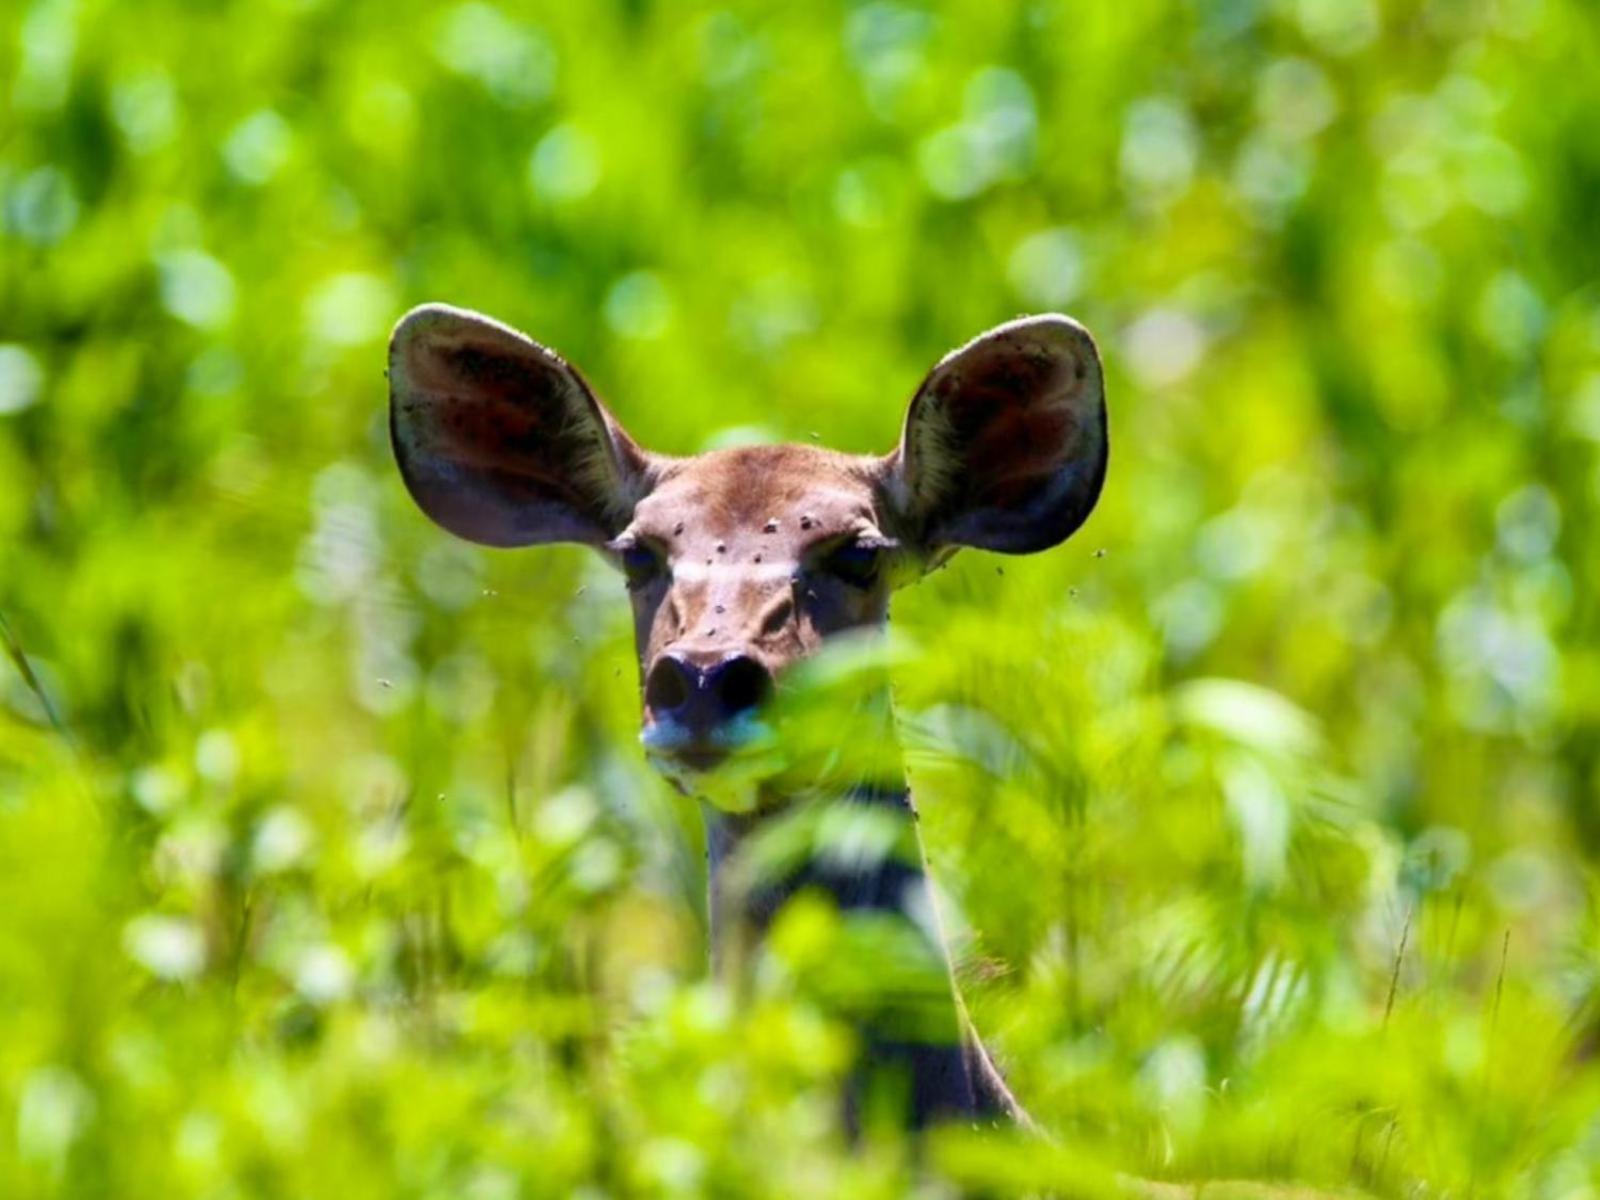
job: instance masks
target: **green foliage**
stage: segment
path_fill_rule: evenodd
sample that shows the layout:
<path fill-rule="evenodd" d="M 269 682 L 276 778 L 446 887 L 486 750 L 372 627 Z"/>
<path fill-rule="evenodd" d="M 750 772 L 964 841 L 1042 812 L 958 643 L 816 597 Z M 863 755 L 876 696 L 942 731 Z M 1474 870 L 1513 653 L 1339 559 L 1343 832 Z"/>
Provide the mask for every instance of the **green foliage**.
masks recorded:
<path fill-rule="evenodd" d="M 0 1043 L 0 1196 L 507 1196 L 1105 1194 L 1129 1178 L 1290 1180 L 1387 1196 L 1585 1197 L 1600 1193 L 1600 547 L 1599 22 L 1589 0 L 1122 0 L 1116 3 L 408 3 L 27 0 L 0 19 Z M 921 1155 L 883 1129 L 848 1147 L 834 1100 L 855 1048 L 839 1010 L 871 1002 L 872 967 L 915 991 L 924 972 L 881 932 L 807 904 L 786 914 L 746 996 L 706 981 L 700 817 L 643 766 L 626 608 L 616 579 L 577 548 L 491 554 L 450 541 L 409 505 L 387 453 L 382 343 L 394 318 L 425 298 L 482 308 L 577 361 L 641 442 L 677 454 L 762 436 L 884 451 L 920 374 L 946 349 L 1019 311 L 1070 310 L 1100 337 L 1111 391 L 1112 475 L 1096 516 L 1064 549 L 1021 561 L 969 552 L 896 601 L 890 671 L 929 853 L 973 1017 L 1053 1143 L 955 1130 Z M 851 830 L 884 853 L 895 832 Z"/>

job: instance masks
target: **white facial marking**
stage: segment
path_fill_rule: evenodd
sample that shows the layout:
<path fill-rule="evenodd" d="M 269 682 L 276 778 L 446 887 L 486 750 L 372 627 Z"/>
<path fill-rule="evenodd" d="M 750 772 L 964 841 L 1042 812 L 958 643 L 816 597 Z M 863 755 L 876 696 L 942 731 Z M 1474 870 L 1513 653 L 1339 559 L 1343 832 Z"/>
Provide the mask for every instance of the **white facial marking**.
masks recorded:
<path fill-rule="evenodd" d="M 749 747 L 770 737 L 773 730 L 764 722 L 747 712 L 742 712 L 713 729 L 704 741 L 697 740 L 688 728 L 670 716 L 663 717 L 652 722 L 640 732 L 640 741 L 647 751 L 668 752 L 693 746 L 724 750 L 733 753 Z"/>
<path fill-rule="evenodd" d="M 764 581 L 789 579 L 795 572 L 794 564 L 784 562 L 760 563 L 717 562 L 708 564 L 696 561 L 682 561 L 673 564 L 671 570 L 674 580 L 683 582 L 760 580 Z"/>
<path fill-rule="evenodd" d="M 738 813 L 752 811 L 758 798 L 760 782 L 774 773 L 781 764 L 772 754 L 773 728 L 749 713 L 741 713 L 711 733 L 710 746 L 728 751 L 730 757 L 708 771 L 684 763 L 672 752 L 694 743 L 689 730 L 670 718 L 657 721 L 641 732 L 641 740 L 652 767 L 688 795 L 695 796 L 724 811 Z"/>

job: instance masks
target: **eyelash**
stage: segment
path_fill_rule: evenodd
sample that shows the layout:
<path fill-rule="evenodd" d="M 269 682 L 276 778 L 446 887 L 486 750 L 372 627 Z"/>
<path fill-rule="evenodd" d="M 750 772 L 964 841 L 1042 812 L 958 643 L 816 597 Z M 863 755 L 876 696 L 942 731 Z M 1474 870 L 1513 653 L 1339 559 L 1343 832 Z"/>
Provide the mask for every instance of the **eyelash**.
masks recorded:
<path fill-rule="evenodd" d="M 664 563 L 661 553 L 645 543 L 632 543 L 619 548 L 618 553 L 623 572 L 630 590 L 637 590 L 649 585 L 660 576 Z"/>
<path fill-rule="evenodd" d="M 882 541 L 862 539 L 844 542 L 830 550 L 820 563 L 822 570 L 847 585 L 863 590 L 871 589 L 878 581 L 886 551 L 892 547 Z"/>

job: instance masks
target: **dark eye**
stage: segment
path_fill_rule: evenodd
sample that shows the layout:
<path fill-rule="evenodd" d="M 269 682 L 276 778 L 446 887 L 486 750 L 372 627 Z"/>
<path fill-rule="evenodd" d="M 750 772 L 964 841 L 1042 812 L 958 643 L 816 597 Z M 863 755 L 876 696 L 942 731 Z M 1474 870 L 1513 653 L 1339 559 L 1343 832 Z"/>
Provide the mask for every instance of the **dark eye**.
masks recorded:
<path fill-rule="evenodd" d="M 649 584 L 661 575 L 664 567 L 662 556 L 653 547 L 636 543 L 622 548 L 620 555 L 623 570 L 630 589 L 639 589 Z"/>
<path fill-rule="evenodd" d="M 844 543 L 832 550 L 822 562 L 822 568 L 829 574 L 857 588 L 869 588 L 877 581 L 884 549 L 881 545 L 858 541 Z"/>

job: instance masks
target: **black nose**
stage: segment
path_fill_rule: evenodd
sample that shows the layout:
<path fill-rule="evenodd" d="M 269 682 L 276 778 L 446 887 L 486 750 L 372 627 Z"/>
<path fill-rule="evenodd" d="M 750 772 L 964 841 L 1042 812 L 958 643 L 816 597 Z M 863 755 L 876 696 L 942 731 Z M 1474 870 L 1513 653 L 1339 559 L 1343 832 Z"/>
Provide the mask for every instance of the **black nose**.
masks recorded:
<path fill-rule="evenodd" d="M 750 657 L 736 654 L 705 665 L 673 653 L 662 654 L 648 674 L 644 698 L 655 720 L 670 718 L 683 726 L 697 740 L 701 740 L 733 718 L 758 706 L 769 695 L 773 680 L 767 669 Z"/>

